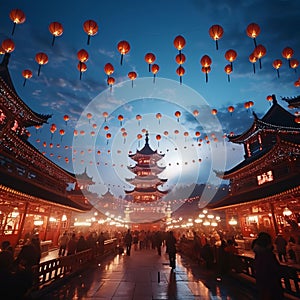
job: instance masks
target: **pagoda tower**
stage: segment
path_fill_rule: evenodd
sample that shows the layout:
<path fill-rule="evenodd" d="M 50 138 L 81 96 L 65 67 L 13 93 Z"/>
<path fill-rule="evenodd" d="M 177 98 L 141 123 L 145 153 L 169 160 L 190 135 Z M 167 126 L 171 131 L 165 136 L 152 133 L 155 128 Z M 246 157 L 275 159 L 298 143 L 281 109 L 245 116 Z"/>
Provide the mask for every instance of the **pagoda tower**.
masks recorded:
<path fill-rule="evenodd" d="M 133 166 L 129 166 L 128 169 L 136 175 L 134 178 L 130 178 L 126 179 L 130 184 L 134 185 L 134 190 L 125 190 L 125 193 L 131 196 L 133 203 L 149 203 L 154 202 L 159 200 L 169 192 L 167 191 L 162 191 L 157 188 L 161 186 L 168 180 L 159 178 L 158 176 L 166 167 L 158 166 L 157 162 L 163 158 L 164 154 L 157 153 L 157 150 L 153 151 L 149 145 L 149 141 L 148 132 L 146 132 L 145 145 L 141 150 L 137 150 L 135 154 L 129 154 L 129 157 L 137 163 Z"/>

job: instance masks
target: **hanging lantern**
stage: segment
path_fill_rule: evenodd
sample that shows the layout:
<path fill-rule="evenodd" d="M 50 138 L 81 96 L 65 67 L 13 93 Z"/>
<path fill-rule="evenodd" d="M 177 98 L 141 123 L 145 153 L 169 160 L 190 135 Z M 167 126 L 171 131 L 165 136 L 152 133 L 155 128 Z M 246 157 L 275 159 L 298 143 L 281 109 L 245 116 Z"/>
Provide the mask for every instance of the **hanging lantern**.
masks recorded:
<path fill-rule="evenodd" d="M 185 64 L 186 58 L 185 56 L 182 52 L 181 54 L 177 54 L 175 58 L 176 63 L 180 65 L 182 65 L 184 62 Z"/>
<path fill-rule="evenodd" d="M 50 128 L 51 136 L 51 140 L 52 140 L 54 132 L 58 129 L 57 128 L 55 124 L 52 124 Z"/>
<path fill-rule="evenodd" d="M 254 42 L 255 48 L 257 47 L 256 41 L 256 37 L 259 35 L 261 30 L 260 31 L 260 26 L 258 24 L 254 23 L 250 23 L 247 27 L 246 32 L 248 36 L 248 37 L 253 38 Z"/>
<path fill-rule="evenodd" d="M 74 130 L 73 134 L 75 138 L 76 137 L 78 136 L 78 130 Z"/>
<path fill-rule="evenodd" d="M 32 72 L 33 71 L 26 69 L 22 71 L 22 75 L 24 78 L 23 86 L 25 86 L 26 82 L 26 80 L 31 78 L 32 76 Z"/>
<path fill-rule="evenodd" d="M 137 116 L 136 114 L 136 119 L 138 122 L 139 127 L 140 126 L 140 122 L 142 118 L 142 116 L 138 114 Z"/>
<path fill-rule="evenodd" d="M 1 55 L 5 54 L 5 50 L 3 48 L 1 44 L 0 47 L 0 55 Z"/>
<path fill-rule="evenodd" d="M 103 114 L 102 114 L 105 119 L 105 123 L 107 121 L 108 113 L 107 112 L 103 112 Z"/>
<path fill-rule="evenodd" d="M 249 55 L 249 60 L 253 65 L 253 71 L 255 75 L 255 64 L 257 60 L 257 59 L 254 55 L 253 53 Z"/>
<path fill-rule="evenodd" d="M 211 67 L 202 67 L 202 69 L 201 69 L 204 74 L 205 72 L 206 78 L 206 84 L 208 81 L 208 74 L 211 70 Z"/>
<path fill-rule="evenodd" d="M 64 129 L 60 129 L 59 133 L 61 136 L 61 141 L 62 143 L 62 139 L 65 134 L 65 130 Z"/>
<path fill-rule="evenodd" d="M 129 78 L 132 82 L 132 88 L 133 86 L 133 82 L 137 77 L 137 73 L 133 71 L 129 72 L 128 75 Z"/>
<path fill-rule="evenodd" d="M 57 22 L 51 22 L 48 28 L 50 32 L 53 36 L 52 43 L 52 47 L 54 44 L 56 36 L 57 37 L 62 35 L 63 31 L 63 27 L 61 23 Z"/>
<path fill-rule="evenodd" d="M 294 86 L 296 87 L 300 87 L 300 77 L 298 80 L 294 82 Z"/>
<path fill-rule="evenodd" d="M 90 37 L 96 35 L 98 32 L 98 26 L 96 22 L 92 20 L 88 20 L 84 22 L 83 27 L 84 31 L 87 33 L 88 37 L 87 43 L 89 46 L 90 41 Z"/>
<path fill-rule="evenodd" d="M 157 142 L 158 140 L 158 148 L 159 146 L 159 142 L 161 139 L 161 135 L 157 134 L 156 137 Z"/>
<path fill-rule="evenodd" d="M 121 59 L 120 64 L 122 65 L 123 60 L 123 56 L 128 53 L 129 53 L 130 49 L 130 46 L 128 42 L 126 41 L 120 41 L 117 46 L 117 48 L 121 55 Z"/>
<path fill-rule="evenodd" d="M 179 35 L 176 37 L 175 38 L 173 42 L 174 46 L 179 52 L 180 55 L 182 49 L 185 47 L 186 43 L 186 42 L 183 36 Z"/>
<path fill-rule="evenodd" d="M 174 114 L 177 119 L 177 122 L 179 122 L 179 119 L 181 115 L 181 112 L 180 111 L 176 111 Z"/>
<path fill-rule="evenodd" d="M 113 77 L 108 77 L 107 79 L 107 83 L 110 87 L 110 91 L 112 91 L 112 87 L 115 82 L 115 78 Z"/>
<path fill-rule="evenodd" d="M 82 77 L 82 73 L 83 73 L 87 71 L 87 65 L 85 63 L 79 62 L 77 65 L 77 69 L 79 70 L 80 74 L 80 81 Z"/>
<path fill-rule="evenodd" d="M 271 106 L 271 101 L 273 101 L 273 99 L 272 95 L 268 95 L 266 98 L 266 99 L 270 104 Z"/>
<path fill-rule="evenodd" d="M 148 64 L 149 68 L 149 73 L 151 70 L 151 66 L 154 62 L 156 59 L 155 55 L 152 53 L 147 53 L 145 56 L 145 60 Z"/>
<path fill-rule="evenodd" d="M 36 62 L 39 64 L 38 73 L 38 77 L 40 74 L 41 66 L 47 64 L 48 62 L 48 57 L 45 53 L 41 52 L 39 53 L 37 53 L 35 57 Z"/>
<path fill-rule="evenodd" d="M 69 120 L 69 116 L 68 115 L 64 115 L 63 119 L 64 119 L 66 125 L 67 127 L 67 123 Z"/>
<path fill-rule="evenodd" d="M 104 71 L 108 77 L 114 73 L 114 68 L 112 64 L 111 63 L 107 63 L 106 65 L 105 63 L 104 70 Z"/>
<path fill-rule="evenodd" d="M 176 70 L 176 72 L 180 78 L 180 84 L 182 84 L 182 77 L 185 73 L 185 69 L 180 65 Z"/>
<path fill-rule="evenodd" d="M 295 71 L 296 74 L 296 69 L 299 65 L 299 61 L 296 59 L 290 59 L 290 67 L 294 69 Z"/>
<path fill-rule="evenodd" d="M 290 60 L 294 54 L 294 50 L 292 49 L 293 48 L 287 47 L 283 49 L 282 52 L 282 56 L 286 59 L 288 60 L 289 66 L 290 67 L 291 67 L 290 62 Z"/>
<path fill-rule="evenodd" d="M 212 39 L 216 41 L 216 50 L 218 50 L 218 40 L 222 37 L 224 32 L 223 28 L 219 25 L 212 25 L 209 29 L 209 34 Z"/>
<path fill-rule="evenodd" d="M 235 61 L 237 57 L 237 52 L 235 50 L 231 49 L 230 49 L 226 51 L 225 55 L 225 59 L 230 62 L 230 64 L 232 68 L 233 71 L 233 61 Z"/>
<path fill-rule="evenodd" d="M 77 52 L 77 57 L 79 61 L 79 68 L 78 68 L 80 72 L 80 81 L 82 77 L 82 72 L 85 72 L 87 68 L 86 67 L 84 71 L 80 70 L 82 69 L 81 67 L 83 63 L 84 65 L 86 61 L 87 62 L 89 58 L 89 54 L 88 53 L 85 49 L 82 49 Z"/>
<path fill-rule="evenodd" d="M 111 138 L 111 134 L 109 133 L 107 133 L 106 135 L 107 141 L 107 145 L 110 138 Z"/>
<path fill-rule="evenodd" d="M 282 65 L 282 61 L 279 59 L 277 59 L 273 61 L 272 66 L 276 69 L 277 73 L 277 77 L 279 78 L 280 77 L 279 70 L 279 69 Z"/>
<path fill-rule="evenodd" d="M 232 72 L 232 66 L 229 64 L 225 66 L 224 69 L 224 70 L 228 77 L 228 82 L 230 82 L 230 75 Z"/>
<path fill-rule="evenodd" d="M 127 132 L 125 130 L 122 134 L 122 135 L 124 139 L 124 144 L 126 142 Z"/>
<path fill-rule="evenodd" d="M 9 16 L 11 20 L 12 20 L 14 24 L 13 26 L 12 35 L 14 34 L 16 24 L 21 24 L 25 22 L 26 18 L 25 14 L 22 10 L 18 9 L 14 9 L 10 12 Z"/>
<path fill-rule="evenodd" d="M 229 106 L 228 109 L 228 111 L 230 112 L 231 116 L 234 111 L 234 107 L 233 106 Z"/>
<path fill-rule="evenodd" d="M 253 53 L 255 57 L 259 60 L 260 68 L 261 69 L 262 67 L 261 63 L 261 59 L 264 55 L 265 57 L 266 52 L 266 48 L 264 46 L 260 44 L 261 45 L 259 45 L 254 49 Z"/>
<path fill-rule="evenodd" d="M 298 117 L 294 117 L 296 118 L 294 119 L 297 124 L 300 124 L 300 116 L 296 116 Z"/>
<path fill-rule="evenodd" d="M 196 108 L 193 112 L 193 114 L 195 117 L 199 115 L 199 112 Z"/>
<path fill-rule="evenodd" d="M 90 122 L 90 121 L 92 118 L 92 114 L 91 113 L 87 113 L 87 116 L 86 114 L 88 121 L 89 119 L 89 124 Z"/>
<path fill-rule="evenodd" d="M 211 112 L 212 115 L 216 115 L 217 113 L 217 109 L 212 109 Z"/>
<path fill-rule="evenodd" d="M 15 45 L 13 41 L 14 40 L 9 39 L 5 39 L 5 41 L 4 39 L 1 45 L 3 49 L 6 53 L 10 53 L 14 51 L 15 47 Z"/>
<path fill-rule="evenodd" d="M 155 64 L 153 64 L 151 68 L 151 72 L 153 73 L 153 83 L 155 83 L 156 74 L 158 73 L 159 69 L 159 65 Z"/>
<path fill-rule="evenodd" d="M 105 125 L 103 129 L 106 131 L 110 130 L 109 129 L 109 126 L 106 125 L 106 127 Z"/>
<path fill-rule="evenodd" d="M 159 125 L 160 123 L 160 119 L 162 118 L 162 114 L 161 113 L 157 113 L 156 116 L 156 118 L 158 119 Z"/>
<path fill-rule="evenodd" d="M 124 119 L 123 115 L 119 115 L 118 118 L 118 119 L 120 122 L 120 126 L 122 126 L 122 122 Z"/>

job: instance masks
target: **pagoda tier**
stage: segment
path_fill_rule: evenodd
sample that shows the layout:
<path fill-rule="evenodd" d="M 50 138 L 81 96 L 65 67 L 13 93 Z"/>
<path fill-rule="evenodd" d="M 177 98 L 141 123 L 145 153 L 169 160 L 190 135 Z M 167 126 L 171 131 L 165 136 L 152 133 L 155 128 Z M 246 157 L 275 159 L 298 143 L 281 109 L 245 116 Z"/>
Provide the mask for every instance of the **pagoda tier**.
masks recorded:
<path fill-rule="evenodd" d="M 133 178 L 127 178 L 126 180 L 134 186 L 134 189 L 130 190 L 125 190 L 125 193 L 129 195 L 133 198 L 133 202 L 138 203 L 145 203 L 157 201 L 169 192 L 167 191 L 160 191 L 157 187 L 164 185 L 162 184 L 168 180 L 166 179 L 162 179 L 157 176 L 166 168 L 158 165 L 157 166 L 157 162 L 164 157 L 164 154 L 158 154 L 157 151 L 152 150 L 149 144 L 148 131 L 146 134 L 145 143 L 144 147 L 140 150 L 139 150 L 134 154 L 128 155 L 136 162 L 136 166 L 130 166 L 127 168 L 137 175 Z"/>
<path fill-rule="evenodd" d="M 282 100 L 286 101 L 288 104 L 289 108 L 299 108 L 300 106 L 300 94 L 299 96 L 293 97 L 282 97 Z"/>
<path fill-rule="evenodd" d="M 8 69 L 8 65 L 10 54 L 6 53 L 0 65 L 0 112 L 2 116 L 4 115 L 7 122 L 11 122 L 12 128 L 16 120 L 19 128 L 26 128 L 32 126 L 38 125 L 42 125 L 47 122 L 51 115 L 47 115 L 39 114 L 33 111 L 21 100 L 16 91 L 13 85 Z"/>

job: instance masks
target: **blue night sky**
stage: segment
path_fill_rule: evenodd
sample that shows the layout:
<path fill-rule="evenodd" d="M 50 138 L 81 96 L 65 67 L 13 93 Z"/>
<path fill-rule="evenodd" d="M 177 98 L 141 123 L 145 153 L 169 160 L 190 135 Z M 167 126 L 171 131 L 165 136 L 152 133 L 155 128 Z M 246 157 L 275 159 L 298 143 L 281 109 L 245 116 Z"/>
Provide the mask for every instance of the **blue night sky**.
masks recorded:
<path fill-rule="evenodd" d="M 299 72 L 289 67 L 288 62 L 281 54 L 285 46 L 294 49 L 294 59 L 300 59 L 299 20 L 300 8 L 297 2 L 281 0 L 269 1 L 252 0 L 246 1 L 205 1 L 179 0 L 151 1 L 52 1 L 32 1 L 0 1 L 0 40 L 13 39 L 15 48 L 10 57 L 9 70 L 18 94 L 31 109 L 42 114 L 52 114 L 52 118 L 41 129 L 29 128 L 31 135 L 29 140 L 36 148 L 61 167 L 75 173 L 81 173 L 86 169 L 96 183 L 93 191 L 103 194 L 109 189 L 116 196 L 124 196 L 124 188 L 131 188 L 126 179 L 134 176 L 126 167 L 134 163 L 128 157 L 128 152 L 134 153 L 144 145 L 145 131 L 149 131 L 150 147 L 165 155 L 160 165 L 167 166 L 161 177 L 169 179 L 164 188 L 173 189 L 176 185 L 201 183 L 210 184 L 221 184 L 213 170 L 227 170 L 243 160 L 243 149 L 237 145 L 230 144 L 222 135 L 232 132 L 240 134 L 253 123 L 252 110 L 261 116 L 271 107 L 266 98 L 269 94 L 275 94 L 280 105 L 287 107 L 281 96 L 294 97 L 300 93 L 294 83 L 299 77 Z M 267 51 L 261 60 L 262 68 L 255 62 L 255 74 L 248 57 L 254 51 L 254 40 L 246 35 L 246 29 L 249 23 L 257 23 L 262 31 L 256 39 L 257 43 L 264 45 Z M 180 85 L 175 56 L 179 53 L 172 43 L 177 35 L 182 35 L 187 42 L 182 52 L 187 60 L 183 65 L 185 72 Z M 9 16 L 11 9 L 19 8 L 26 14 L 26 22 L 17 25 L 12 36 L 13 23 Z M 154 81 L 144 57 L 147 52 L 153 52 L 160 68 Z M 77 51 L 84 48 L 88 53 L 87 70 L 79 78 Z M 228 49 L 233 49 L 237 52 L 229 82 L 223 67 L 229 63 L 224 56 Z M 90 38 L 90 44 L 82 24 L 87 20 L 95 20 L 99 27 L 98 33 Z M 225 33 L 218 43 L 218 51 L 215 42 L 209 35 L 209 28 L 215 24 L 221 25 Z M 62 23 L 64 30 L 63 34 L 56 38 L 52 47 L 52 36 L 48 29 L 49 24 L 54 21 Z M 199 61 L 203 55 L 209 55 L 212 61 L 207 83 Z M 109 88 L 103 66 L 110 62 L 114 67 L 115 84 Z M 131 47 L 130 52 L 124 56 L 121 66 L 117 43 L 122 40 L 128 41 Z M 39 51 L 48 54 L 49 62 L 41 67 L 39 76 L 35 56 Z M 271 63 L 277 58 L 283 61 L 279 77 Z M 24 84 L 23 69 L 30 69 L 34 75 Z M 137 78 L 131 83 L 127 74 L 131 71 L 137 72 Z M 253 101 L 253 107 L 247 110 L 243 104 L 248 101 Z M 52 136 L 50 130 L 51 124 L 55 124 L 57 129 Z M 234 113 L 229 113 L 227 109 L 230 105 L 234 106 Z M 74 137 L 74 130 L 85 132 Z M 71 119 L 66 123 L 63 118 L 66 114 Z M 180 118 L 175 117 L 175 111 L 181 112 Z M 60 129 L 65 130 L 65 135 L 58 134 Z M 211 114 L 212 109 L 218 110 L 216 115 Z M 105 119 L 102 112 L 107 112 L 109 116 Z M 138 122 L 136 115 L 141 115 L 142 119 Z M 140 139 L 136 138 L 138 133 L 144 136 Z M 111 133 L 111 139 L 106 138 L 107 133 Z M 161 119 L 157 119 L 157 113 L 161 113 Z M 88 113 L 92 114 L 92 119 L 87 118 Z M 123 121 L 118 120 L 119 115 L 123 116 Z M 196 138 L 197 130 L 202 134 Z M 161 136 L 160 140 L 155 139 L 157 135 Z"/>

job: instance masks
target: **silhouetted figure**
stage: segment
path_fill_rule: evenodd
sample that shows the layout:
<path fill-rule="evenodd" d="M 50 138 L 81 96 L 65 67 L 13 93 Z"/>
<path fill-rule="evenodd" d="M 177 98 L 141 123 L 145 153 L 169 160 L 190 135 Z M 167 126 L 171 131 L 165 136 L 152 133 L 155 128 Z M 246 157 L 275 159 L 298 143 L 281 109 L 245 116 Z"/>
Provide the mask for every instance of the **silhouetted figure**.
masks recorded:
<path fill-rule="evenodd" d="M 216 271 L 216 277 L 217 281 L 221 281 L 222 280 L 222 276 L 226 273 L 227 269 L 226 270 L 227 265 L 226 258 L 226 254 L 225 250 L 226 244 L 225 240 L 218 234 L 220 233 L 215 233 L 214 236 L 215 240 L 213 248 L 215 265 Z"/>
<path fill-rule="evenodd" d="M 282 285 L 281 284 L 281 276 L 280 278 L 281 270 L 280 265 L 273 251 L 272 238 L 268 233 L 264 232 L 260 232 L 256 240 L 252 244 L 252 248 L 255 254 L 255 259 L 254 263 L 256 283 L 257 288 L 259 297 L 258 300 L 284 300 Z"/>
<path fill-rule="evenodd" d="M 103 255 L 104 253 L 104 245 L 105 237 L 103 232 L 102 231 L 98 237 L 97 241 L 99 249 L 100 255 Z"/>
<path fill-rule="evenodd" d="M 276 246 L 277 254 L 278 252 L 278 257 L 280 262 L 287 262 L 286 251 L 287 246 L 287 242 L 281 233 L 279 233 L 276 238 L 274 242 Z"/>
<path fill-rule="evenodd" d="M 17 294 L 16 288 L 18 288 L 16 284 L 15 279 L 12 272 L 13 258 L 13 256 L 11 252 L 6 250 L 4 250 L 0 252 L 0 298 L 3 299 L 17 299 Z M 20 299 L 23 299 L 21 298 L 22 294 L 20 294 Z"/>
<path fill-rule="evenodd" d="M 60 256 L 64 256 L 66 251 L 67 246 L 69 239 L 69 238 L 66 231 L 59 237 L 58 243 L 59 245 L 59 251 L 58 255 Z"/>
<path fill-rule="evenodd" d="M 126 252 L 127 256 L 130 256 L 131 247 L 132 243 L 132 235 L 130 231 L 130 230 L 129 228 L 124 238 L 124 242 L 126 247 Z"/>
<path fill-rule="evenodd" d="M 76 253 L 77 245 L 77 241 L 75 233 L 73 233 L 70 240 L 69 241 L 67 245 L 67 256 L 72 255 Z"/>
<path fill-rule="evenodd" d="M 176 239 L 173 234 L 173 231 L 170 231 L 166 238 L 166 252 L 167 252 L 169 256 L 169 260 L 170 266 L 172 268 L 172 272 L 175 269 L 176 265 Z"/>
<path fill-rule="evenodd" d="M 161 255 L 161 248 L 163 240 L 163 239 L 162 235 L 160 231 L 156 231 L 158 232 L 155 232 L 153 239 L 153 242 L 157 250 L 158 255 L 162 256 Z"/>
<path fill-rule="evenodd" d="M 88 249 L 88 245 L 86 240 L 85 239 L 83 235 L 82 234 L 79 238 L 78 243 L 77 241 L 76 253 L 81 252 Z"/>

